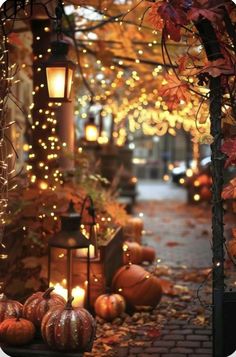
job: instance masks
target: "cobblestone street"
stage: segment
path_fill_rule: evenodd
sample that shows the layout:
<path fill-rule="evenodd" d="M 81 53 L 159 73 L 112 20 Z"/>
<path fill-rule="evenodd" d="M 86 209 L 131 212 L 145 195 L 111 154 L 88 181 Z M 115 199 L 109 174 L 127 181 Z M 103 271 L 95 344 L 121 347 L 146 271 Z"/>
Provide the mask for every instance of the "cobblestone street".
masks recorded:
<path fill-rule="evenodd" d="M 141 182 L 139 186 L 139 195 L 135 209 L 135 213 L 144 219 L 144 227 L 143 244 L 155 247 L 157 256 L 155 264 L 144 267 L 164 281 L 163 291 L 164 293 L 160 304 L 152 311 L 138 311 L 131 315 L 126 314 L 110 323 L 98 319 L 98 331 L 93 353 L 85 356 L 152 357 L 208 357 L 212 356 L 211 325 L 211 220 L 211 209 L 209 205 L 202 205 L 196 206 L 186 204 L 186 194 L 183 188 L 167 183 Z"/>

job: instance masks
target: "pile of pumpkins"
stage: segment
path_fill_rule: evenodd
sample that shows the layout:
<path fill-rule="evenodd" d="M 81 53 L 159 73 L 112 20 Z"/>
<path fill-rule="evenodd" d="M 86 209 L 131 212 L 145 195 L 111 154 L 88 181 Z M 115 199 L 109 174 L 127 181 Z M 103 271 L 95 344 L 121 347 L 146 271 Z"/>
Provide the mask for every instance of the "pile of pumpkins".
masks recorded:
<path fill-rule="evenodd" d="M 41 330 L 41 334 L 46 344 L 52 349 L 60 351 L 90 351 L 92 346 L 95 335 L 95 321 L 91 314 L 86 309 L 80 308 L 74 308 L 72 305 L 73 297 L 66 302 L 64 298 L 53 292 L 53 286 L 45 292 L 38 292 L 29 297 L 23 305 L 17 301 L 8 299 L 2 294 L 0 298 L 0 340 L 3 344 L 16 346 L 28 344 L 32 341 L 36 333 Z"/>
<path fill-rule="evenodd" d="M 110 321 L 120 316 L 125 311 L 126 307 L 133 309 L 141 309 L 145 307 L 154 308 L 157 306 L 161 299 L 162 295 L 162 288 L 159 279 L 158 279 L 140 266 L 135 264 L 129 264 L 120 268 L 113 277 L 112 286 L 112 291 L 115 293 L 101 295 L 96 299 L 94 308 L 97 315 L 106 321 Z"/>

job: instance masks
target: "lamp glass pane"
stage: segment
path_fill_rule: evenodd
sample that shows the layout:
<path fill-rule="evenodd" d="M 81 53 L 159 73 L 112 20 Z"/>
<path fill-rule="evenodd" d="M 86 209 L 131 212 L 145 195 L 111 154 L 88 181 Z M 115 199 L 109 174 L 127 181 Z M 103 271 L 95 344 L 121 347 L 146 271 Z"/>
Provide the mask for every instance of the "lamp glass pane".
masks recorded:
<path fill-rule="evenodd" d="M 70 96 L 72 83 L 73 71 L 73 70 L 69 68 L 68 71 L 67 87 L 67 98 L 71 97 Z"/>
<path fill-rule="evenodd" d="M 64 67 L 47 67 L 46 70 L 48 89 L 50 99 L 51 98 L 64 98 L 65 85 L 66 75 L 66 68 Z"/>
<path fill-rule="evenodd" d="M 87 141 L 97 141 L 98 137 L 98 130 L 96 126 L 97 125 L 91 124 L 87 124 L 85 128 L 85 137 Z"/>

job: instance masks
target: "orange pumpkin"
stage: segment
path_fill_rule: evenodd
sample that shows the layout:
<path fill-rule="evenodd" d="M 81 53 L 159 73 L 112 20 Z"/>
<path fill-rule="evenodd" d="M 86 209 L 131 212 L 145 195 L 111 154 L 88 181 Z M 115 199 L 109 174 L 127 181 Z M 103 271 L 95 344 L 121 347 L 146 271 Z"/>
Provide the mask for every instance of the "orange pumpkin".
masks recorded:
<path fill-rule="evenodd" d="M 123 296 L 128 304 L 132 306 L 148 306 L 155 307 L 159 302 L 161 298 L 162 294 L 162 289 L 158 279 L 141 267 L 137 265 L 131 264 L 133 265 L 123 266 L 118 270 L 113 278 L 112 285 L 113 290 L 117 292 Z"/>
<path fill-rule="evenodd" d="M 22 315 L 22 311 L 23 305 L 17 301 L 13 300 L 9 300 L 4 294 L 1 294 L 0 297 L 0 322 L 10 317 L 15 317 L 20 316 Z"/>
<path fill-rule="evenodd" d="M 137 217 L 130 217 L 127 221 L 125 228 L 124 227 L 125 234 L 128 240 L 134 241 L 140 244 L 141 244 L 142 233 L 144 226 L 143 221 L 141 218 Z"/>
<path fill-rule="evenodd" d="M 128 264 L 130 262 L 134 264 L 140 264 L 144 261 L 153 262 L 155 258 L 155 251 L 154 249 L 150 247 L 142 246 L 135 242 L 125 242 L 123 246 L 123 252 L 124 250 L 123 258 L 123 262 L 124 264 Z"/>
<path fill-rule="evenodd" d="M 45 291 L 47 292 L 39 292 L 35 293 L 27 299 L 23 307 L 23 316 L 27 319 L 34 323 L 35 327 L 40 327 L 43 316 L 45 315 L 48 310 L 56 306 L 64 306 L 66 301 L 63 297 L 57 294 L 52 292 L 55 288 L 51 287 L 50 288 Z"/>
<path fill-rule="evenodd" d="M 119 316 L 125 311 L 126 304 L 124 298 L 119 294 L 102 294 L 96 299 L 94 307 L 97 315 L 105 320 L 110 321 Z"/>
<path fill-rule="evenodd" d="M 212 197 L 212 194 L 209 186 L 204 186 L 206 185 L 202 186 L 200 189 L 200 192 L 199 192 L 201 200 L 206 201 L 210 201 Z"/>
<path fill-rule="evenodd" d="M 35 328 L 32 322 L 22 318 L 18 317 L 16 318 L 10 318 L 3 321 L 0 325 L 0 331 L 1 341 L 6 344 L 13 345 L 23 345 L 29 343 L 33 340 L 35 333 Z"/>
<path fill-rule="evenodd" d="M 65 306 L 57 306 L 53 309 L 48 311 L 43 318 L 41 326 L 41 333 L 44 340 L 52 349 L 63 351 L 91 351 L 92 346 L 95 335 L 95 328 L 96 326 L 95 321 L 90 313 L 85 308 L 72 308 L 72 302 L 73 298 L 68 300 Z"/>

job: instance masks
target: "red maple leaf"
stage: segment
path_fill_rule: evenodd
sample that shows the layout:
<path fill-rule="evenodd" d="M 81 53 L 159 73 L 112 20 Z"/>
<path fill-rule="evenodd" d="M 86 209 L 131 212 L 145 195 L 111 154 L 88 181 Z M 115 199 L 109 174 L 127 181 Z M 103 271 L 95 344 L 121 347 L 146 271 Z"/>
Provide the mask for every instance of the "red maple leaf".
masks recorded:
<path fill-rule="evenodd" d="M 189 85 L 188 83 L 180 80 L 174 75 L 166 75 L 165 79 L 166 79 L 167 83 L 162 86 L 159 90 L 159 95 L 163 97 L 168 105 L 168 103 L 171 103 L 171 106 L 174 108 L 178 106 L 181 100 L 183 100 L 187 102 L 190 100 Z"/>
<path fill-rule="evenodd" d="M 160 1 L 155 3 L 151 6 L 151 10 L 149 14 L 149 19 L 152 24 L 156 30 L 161 31 L 165 28 L 166 29 L 166 33 L 173 41 L 179 42 L 181 38 L 181 32 L 180 34 L 181 25 L 187 25 L 188 23 L 187 15 L 186 14 L 179 5 L 179 2 L 175 1 L 171 3 L 164 1 Z"/>
<path fill-rule="evenodd" d="M 228 158 L 227 159 L 225 163 L 225 167 L 227 167 L 231 165 L 236 165 L 236 137 L 232 138 L 225 140 L 224 144 L 222 145 L 221 150 L 224 154 L 226 154 Z"/>
<path fill-rule="evenodd" d="M 222 192 L 222 198 L 226 200 L 227 199 L 232 199 L 236 198 L 236 178 L 235 178 L 231 180 L 229 184 L 225 186 Z"/>
<path fill-rule="evenodd" d="M 152 3 L 151 9 L 149 13 L 149 20 L 152 25 L 153 25 L 156 30 L 161 31 L 163 30 L 164 25 L 164 21 L 161 17 L 158 11 L 159 7 L 161 6 L 162 2 Z"/>

